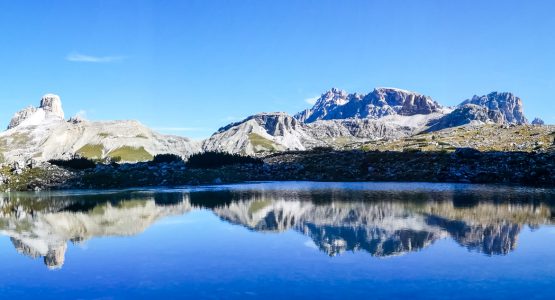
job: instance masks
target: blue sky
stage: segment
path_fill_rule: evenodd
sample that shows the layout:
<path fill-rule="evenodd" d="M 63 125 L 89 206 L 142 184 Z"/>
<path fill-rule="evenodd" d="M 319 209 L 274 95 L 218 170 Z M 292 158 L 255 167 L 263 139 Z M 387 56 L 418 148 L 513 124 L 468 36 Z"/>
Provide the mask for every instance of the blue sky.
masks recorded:
<path fill-rule="evenodd" d="M 510 91 L 523 98 L 528 118 L 539 116 L 549 123 L 555 122 L 555 1 L 408 1 L 324 1 L 269 1 L 251 0 L 217 1 L 206 0 L 196 1 L 0 1 L 0 65 L 2 69 L 0 80 L 1 119 L 6 125 L 14 112 L 28 105 L 37 105 L 41 95 L 51 92 L 61 95 L 67 116 L 83 111 L 90 120 L 135 119 L 164 132 L 200 138 L 209 136 L 217 128 L 237 119 L 262 111 L 284 111 L 293 113 L 310 106 L 305 100 L 317 96 L 332 87 L 339 87 L 348 91 L 366 93 L 379 86 L 393 86 L 423 93 L 446 105 L 454 105 L 475 94 L 485 94 L 492 91 Z"/>

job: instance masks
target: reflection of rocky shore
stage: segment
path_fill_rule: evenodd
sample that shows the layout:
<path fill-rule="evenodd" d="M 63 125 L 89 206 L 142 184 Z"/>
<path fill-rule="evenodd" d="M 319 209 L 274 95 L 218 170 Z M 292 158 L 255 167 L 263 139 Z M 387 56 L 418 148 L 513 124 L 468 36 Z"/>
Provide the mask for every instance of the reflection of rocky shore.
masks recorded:
<path fill-rule="evenodd" d="M 229 202 L 219 207 L 213 207 L 214 212 L 223 219 L 236 224 L 240 224 L 257 231 L 282 231 L 290 229 L 296 230 L 312 238 L 319 248 L 332 256 L 345 251 L 363 250 L 375 256 L 391 256 L 421 249 L 442 238 L 451 237 L 460 244 L 468 249 L 491 255 L 508 253 L 516 248 L 518 235 L 524 225 L 537 226 L 541 224 L 550 224 L 552 219 L 551 208 L 548 204 L 531 201 L 519 202 L 502 202 L 499 194 L 486 194 L 475 197 L 468 197 L 468 202 L 464 203 L 464 195 L 457 195 L 458 202 L 453 201 L 454 195 L 449 192 L 432 194 L 406 193 L 385 194 L 381 192 L 360 192 L 357 194 L 337 194 L 323 199 L 315 195 L 301 193 L 296 196 L 281 197 L 276 194 L 259 194 L 252 199 Z M 353 201 L 358 197 L 367 201 Z M 242 198 L 238 193 L 235 198 Z M 308 198 L 313 201 L 302 201 Z M 351 199 L 344 202 L 340 199 Z"/>
<path fill-rule="evenodd" d="M 161 197 L 150 197 L 140 196 L 136 200 L 128 197 L 108 199 L 100 197 L 89 199 L 72 200 L 68 197 L 56 197 L 45 199 L 34 199 L 26 198 L 4 199 L 2 203 L 0 221 L 0 233 L 10 236 L 12 243 L 19 253 L 35 258 L 43 257 L 46 265 L 50 268 L 59 268 L 64 264 L 67 242 L 81 243 L 93 237 L 108 236 L 131 236 L 142 232 L 156 221 L 166 216 L 182 214 L 190 210 L 189 202 L 183 199 L 186 195 L 167 194 Z M 48 208 L 42 207 L 48 203 L 53 205 Z M 54 207 L 58 211 L 51 211 Z"/>
<path fill-rule="evenodd" d="M 507 254 L 516 248 L 519 231 L 526 225 L 534 227 L 552 223 L 552 208 L 546 198 L 518 194 L 475 192 L 470 193 L 446 191 L 425 192 L 419 191 L 409 192 L 338 190 L 247 191 L 232 190 L 174 193 L 135 193 L 131 192 L 93 196 L 55 196 L 43 197 L 19 195 L 0 199 L 0 233 L 9 236 L 18 253 L 34 258 L 43 258 L 48 268 L 59 268 L 64 264 L 67 242 L 81 243 L 94 237 L 109 236 L 132 236 L 142 232 L 156 221 L 166 216 L 183 214 L 195 208 L 210 209 L 223 220 L 246 227 L 254 231 L 269 232 L 295 230 L 311 238 L 320 249 L 331 256 L 347 251 L 364 251 L 379 257 L 397 255 L 420 250 L 443 238 L 450 237 L 463 247 L 490 255 Z"/>

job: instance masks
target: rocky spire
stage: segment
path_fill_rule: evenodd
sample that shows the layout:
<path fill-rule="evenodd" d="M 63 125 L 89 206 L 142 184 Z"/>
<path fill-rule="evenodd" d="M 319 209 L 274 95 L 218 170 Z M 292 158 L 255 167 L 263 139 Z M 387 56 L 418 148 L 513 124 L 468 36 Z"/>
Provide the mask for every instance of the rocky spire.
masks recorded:
<path fill-rule="evenodd" d="M 42 97 L 39 108 L 41 108 L 46 112 L 51 114 L 52 115 L 60 117 L 62 119 L 64 119 L 64 112 L 62 108 L 62 105 L 61 100 L 59 96 L 54 94 L 47 94 Z"/>

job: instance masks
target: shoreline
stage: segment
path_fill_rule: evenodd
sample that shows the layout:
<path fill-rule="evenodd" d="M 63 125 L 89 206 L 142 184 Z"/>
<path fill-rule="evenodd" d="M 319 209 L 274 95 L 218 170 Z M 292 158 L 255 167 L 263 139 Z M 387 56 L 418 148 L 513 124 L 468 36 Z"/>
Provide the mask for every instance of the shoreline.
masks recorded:
<path fill-rule="evenodd" d="M 160 163 L 156 164 L 145 162 L 130 164 L 98 164 L 95 168 L 80 170 L 60 167 L 47 163 L 43 163 L 17 168 L 10 166 L 4 166 L 0 175 L 0 191 L 71 190 L 81 189 L 100 190 L 133 188 L 168 187 L 230 184 L 260 181 L 305 181 L 328 182 L 405 182 L 495 184 L 518 186 L 543 187 L 555 187 L 555 152 L 482 152 L 467 148 L 460 148 L 453 152 L 427 152 L 413 151 L 409 152 L 377 151 L 336 151 L 324 150 L 283 152 L 269 155 L 263 158 L 263 164 L 242 164 L 230 165 L 217 168 L 190 168 L 183 162 Z"/>

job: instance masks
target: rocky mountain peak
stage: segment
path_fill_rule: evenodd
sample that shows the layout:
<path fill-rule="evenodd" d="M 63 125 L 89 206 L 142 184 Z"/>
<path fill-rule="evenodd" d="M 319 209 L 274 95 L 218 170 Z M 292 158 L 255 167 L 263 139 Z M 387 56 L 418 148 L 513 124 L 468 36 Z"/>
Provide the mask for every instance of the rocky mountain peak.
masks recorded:
<path fill-rule="evenodd" d="M 59 117 L 64 120 L 64 112 L 62 106 L 61 100 L 59 96 L 54 94 L 45 94 L 41 99 L 40 106 L 38 107 L 42 109 L 46 112 Z"/>
<path fill-rule="evenodd" d="M 335 88 L 332 88 L 332 89 L 321 95 L 321 96 L 316 102 L 315 106 L 322 106 L 341 105 L 346 104 L 348 95 L 346 91 Z"/>
<path fill-rule="evenodd" d="M 37 112 L 37 108 L 33 107 L 34 106 L 30 106 L 20 111 L 15 113 L 10 122 L 7 128 L 8 130 L 18 126 L 20 124 L 25 120 L 29 118 L 29 117 Z"/>
<path fill-rule="evenodd" d="M 59 96 L 52 94 L 45 94 L 41 99 L 39 107 L 30 106 L 14 114 L 7 128 L 7 129 L 11 129 L 18 126 L 22 124 L 31 125 L 38 125 L 42 123 L 46 120 L 64 120 L 64 112 L 62 108 L 62 104 Z"/>
<path fill-rule="evenodd" d="M 528 124 L 528 121 L 524 115 L 523 108 L 523 102 L 520 98 L 509 92 L 493 92 L 486 95 L 480 96 L 475 95 L 470 99 L 463 101 L 460 106 L 463 106 L 467 104 L 473 104 L 485 107 L 488 111 L 488 116 L 493 122 L 501 124 L 505 123 L 514 124 Z"/>
<path fill-rule="evenodd" d="M 410 115 L 423 114 L 430 114 L 435 112 L 439 112 L 442 108 L 438 103 L 428 96 L 423 95 L 415 92 L 394 88 L 380 87 L 382 88 L 377 88 L 371 93 L 367 95 L 367 99 L 370 105 L 387 108 L 392 108 L 395 114 L 410 116 Z"/>
<path fill-rule="evenodd" d="M 364 118 L 375 119 L 390 115 L 399 115 L 410 116 L 418 114 L 429 114 L 442 111 L 443 107 L 429 97 L 413 92 L 395 88 L 381 87 L 375 89 L 370 93 L 366 95 L 356 94 L 349 94 L 345 91 L 334 88 L 324 94 L 318 99 L 313 107 L 297 114 L 295 117 L 301 121 L 309 123 L 319 120 L 346 119 L 351 118 Z"/>
<path fill-rule="evenodd" d="M 545 125 L 545 122 L 540 118 L 536 117 L 532 122 L 531 124 L 534 125 Z"/>

